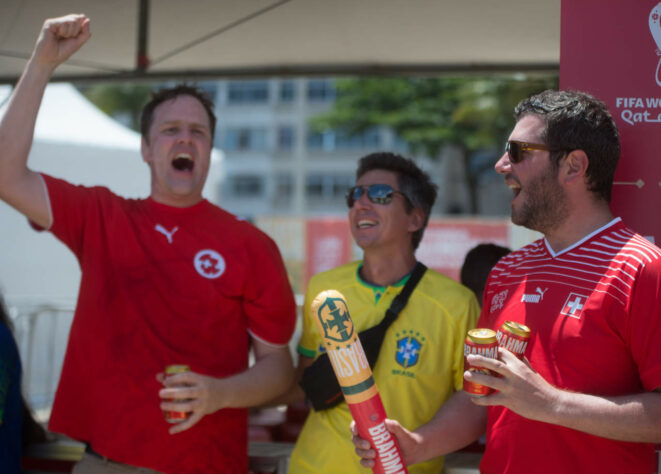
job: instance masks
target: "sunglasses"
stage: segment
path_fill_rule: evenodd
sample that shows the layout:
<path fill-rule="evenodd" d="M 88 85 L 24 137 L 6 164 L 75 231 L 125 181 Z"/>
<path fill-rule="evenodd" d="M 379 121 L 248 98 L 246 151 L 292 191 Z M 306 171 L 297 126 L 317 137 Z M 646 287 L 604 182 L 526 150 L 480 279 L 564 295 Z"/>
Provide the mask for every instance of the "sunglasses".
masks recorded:
<path fill-rule="evenodd" d="M 410 201 L 404 193 L 394 190 L 390 185 L 384 184 L 373 184 L 368 186 L 355 186 L 349 189 L 348 193 L 346 195 L 346 201 L 349 208 L 353 207 L 354 203 L 362 196 L 365 191 L 367 192 L 367 196 L 370 202 L 377 204 L 386 205 L 391 202 L 395 194 L 400 194 L 406 199 Z"/>
<path fill-rule="evenodd" d="M 513 140 L 509 140 L 505 147 L 505 151 L 508 155 L 509 159 L 511 163 L 519 163 L 524 159 L 523 152 L 531 150 L 537 150 L 552 151 L 547 145 L 530 143 Z"/>

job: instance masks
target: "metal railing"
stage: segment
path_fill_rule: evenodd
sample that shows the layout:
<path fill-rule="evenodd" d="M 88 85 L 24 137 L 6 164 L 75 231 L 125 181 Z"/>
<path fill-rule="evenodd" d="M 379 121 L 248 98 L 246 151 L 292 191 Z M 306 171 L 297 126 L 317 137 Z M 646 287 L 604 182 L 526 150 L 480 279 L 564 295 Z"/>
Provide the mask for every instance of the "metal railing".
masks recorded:
<path fill-rule="evenodd" d="M 10 307 L 9 311 L 14 327 L 14 334 L 21 356 L 23 367 L 23 386 L 25 395 L 40 421 L 48 417 L 60 376 L 69 333 L 73 317 L 73 307 L 46 304 L 40 305 L 17 307 Z"/>

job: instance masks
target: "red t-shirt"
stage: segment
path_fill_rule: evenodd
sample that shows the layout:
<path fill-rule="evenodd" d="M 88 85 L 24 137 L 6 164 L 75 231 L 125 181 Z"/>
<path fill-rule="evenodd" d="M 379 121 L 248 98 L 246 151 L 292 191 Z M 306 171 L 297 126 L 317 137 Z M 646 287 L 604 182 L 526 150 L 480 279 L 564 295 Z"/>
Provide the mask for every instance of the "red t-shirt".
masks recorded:
<path fill-rule="evenodd" d="M 274 242 L 259 230 L 204 200 L 190 208 L 173 208 L 150 200 L 129 200 L 118 197 L 105 188 L 86 188 L 44 175 L 53 216 L 52 233 L 75 253 L 83 270 L 77 306 L 49 428 L 90 444 L 95 451 L 115 461 L 172 473 L 213 472 L 247 473 L 247 413 L 245 409 L 225 409 L 206 416 L 189 430 L 172 436 L 160 410 L 158 392 L 161 386 L 154 376 L 170 364 L 188 364 L 192 371 L 221 378 L 246 370 L 251 335 L 274 345 L 286 345 L 295 325 L 295 304 L 282 259 Z"/>
<path fill-rule="evenodd" d="M 513 320 L 531 327 L 531 336 L 526 354 L 535 370 L 552 385 L 569 391 L 606 396 L 615 396 L 652 391 L 661 386 L 661 250 L 626 227 L 617 219 L 561 253 L 555 254 L 542 239 L 503 258 L 491 272 L 487 285 L 482 313 L 478 326 L 498 329 L 505 320 Z M 526 419 L 503 407 L 489 407 L 486 451 L 480 467 L 483 473 L 600 473 L 607 472 L 654 473 L 654 450 L 651 444 L 623 442 L 602 438 L 559 426 Z"/>

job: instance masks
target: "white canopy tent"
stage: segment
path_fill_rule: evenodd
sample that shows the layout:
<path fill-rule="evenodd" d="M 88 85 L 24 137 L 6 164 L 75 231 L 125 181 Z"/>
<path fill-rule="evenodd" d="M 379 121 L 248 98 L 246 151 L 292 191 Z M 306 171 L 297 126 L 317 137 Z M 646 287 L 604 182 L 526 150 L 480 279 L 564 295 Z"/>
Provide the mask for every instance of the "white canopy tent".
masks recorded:
<path fill-rule="evenodd" d="M 560 26 L 560 0 L 222 0 L 157 0 L 3 0 L 0 17 L 0 82 L 12 82 L 18 77 L 34 45 L 35 38 L 45 18 L 73 12 L 85 12 L 92 20 L 92 40 L 56 73 L 55 80 L 125 80 L 139 78 L 205 77 L 270 75 L 416 73 L 491 71 L 557 71 L 559 60 Z"/>

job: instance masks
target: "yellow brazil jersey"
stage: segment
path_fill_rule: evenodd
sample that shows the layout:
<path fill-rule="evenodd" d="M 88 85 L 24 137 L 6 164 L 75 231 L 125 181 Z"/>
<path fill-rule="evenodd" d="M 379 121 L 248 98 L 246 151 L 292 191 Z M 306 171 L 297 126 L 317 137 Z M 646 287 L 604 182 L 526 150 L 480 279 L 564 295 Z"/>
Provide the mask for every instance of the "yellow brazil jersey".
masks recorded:
<path fill-rule="evenodd" d="M 387 331 L 376 365 L 372 370 L 388 417 L 397 420 L 406 428 L 412 430 L 429 421 L 452 394 L 463 387 L 463 344 L 467 330 L 475 326 L 479 312 L 478 304 L 471 291 L 453 280 L 428 268 L 409 299 L 408 303 Z M 408 277 L 390 287 L 375 287 L 361 280 L 357 273 L 361 262 L 355 262 L 315 275 L 309 282 L 304 305 L 303 331 L 298 349 L 302 355 L 313 358 L 325 350 L 310 311 L 311 302 L 319 292 L 329 289 L 339 290 L 345 297 L 356 331 L 362 331 L 379 323 L 396 295 L 401 291 Z M 311 411 L 295 446 L 290 463 L 290 473 L 368 473 L 371 471 L 361 467 L 353 446 L 349 426 L 352 418 L 345 402 L 335 407 L 321 412 Z M 410 473 L 441 472 L 443 459 L 438 458 L 408 468 Z"/>

